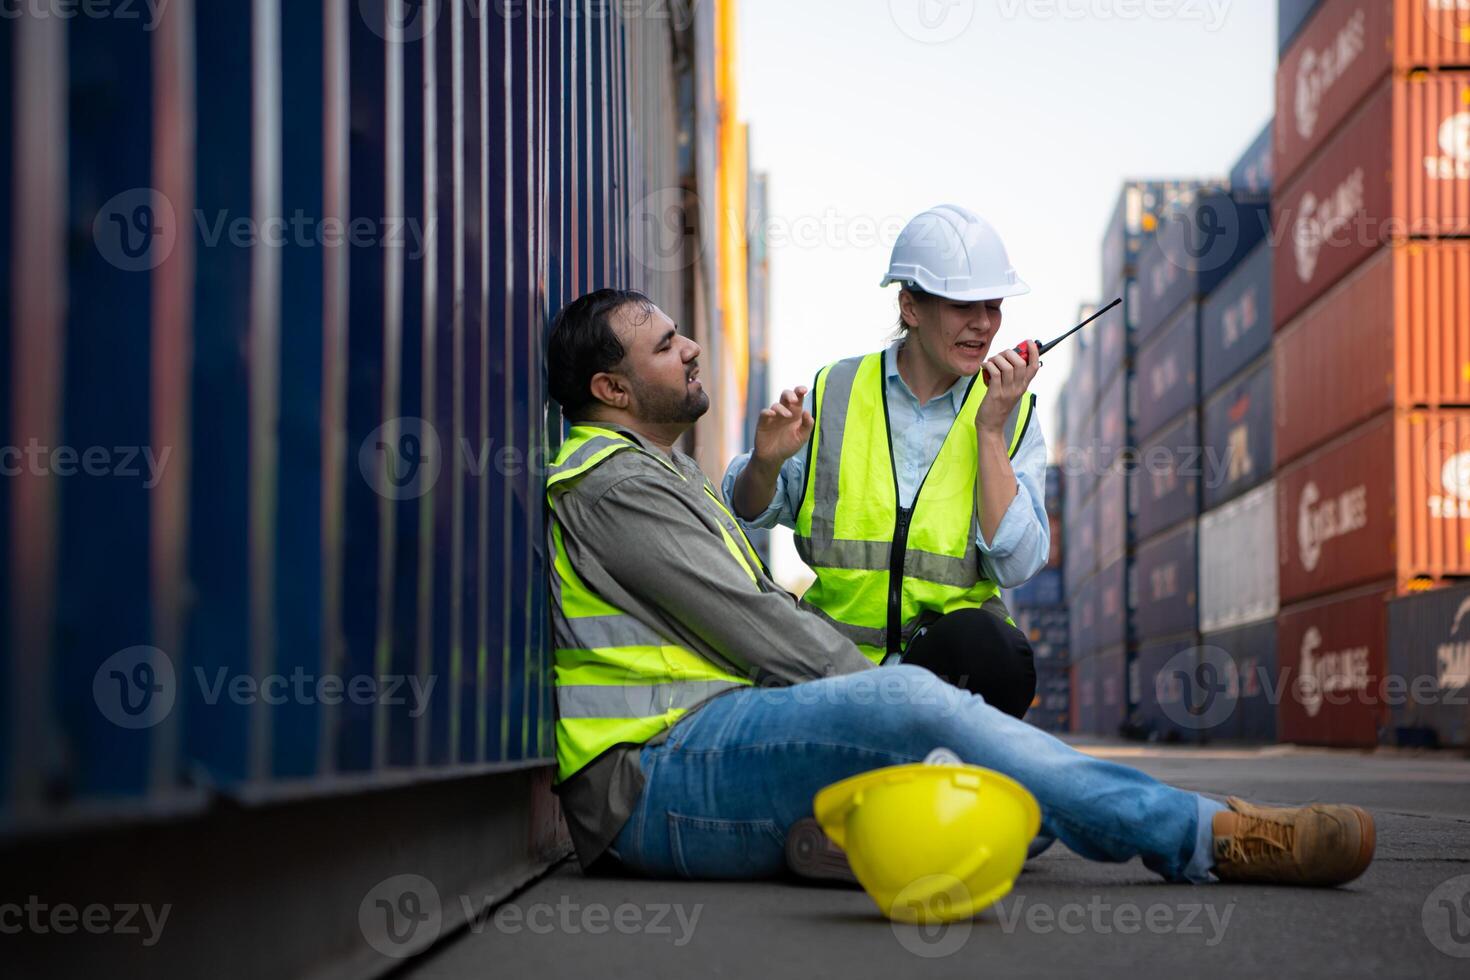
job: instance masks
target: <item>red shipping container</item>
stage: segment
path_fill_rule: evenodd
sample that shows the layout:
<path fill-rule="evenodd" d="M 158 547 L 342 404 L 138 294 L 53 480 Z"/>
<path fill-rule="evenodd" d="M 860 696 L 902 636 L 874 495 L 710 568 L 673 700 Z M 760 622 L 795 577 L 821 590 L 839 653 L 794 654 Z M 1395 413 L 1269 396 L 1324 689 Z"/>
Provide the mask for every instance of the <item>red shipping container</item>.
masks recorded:
<path fill-rule="evenodd" d="M 1387 628 L 1386 600 L 1392 593 L 1392 583 L 1388 582 L 1283 609 L 1278 619 L 1278 662 L 1272 695 L 1276 699 L 1279 737 L 1285 742 L 1350 747 L 1370 747 L 1378 743 L 1380 728 L 1387 722 L 1388 710 L 1384 677 L 1386 670 Z"/>
<path fill-rule="evenodd" d="M 1463 0 L 1400 0 L 1397 6 L 1393 35 L 1395 65 L 1402 68 L 1432 68 L 1470 65 L 1470 5 Z"/>
<path fill-rule="evenodd" d="M 1412 69 L 1470 66 L 1470 6 L 1457 6 L 1440 0 L 1335 0 L 1323 4 L 1283 57 L 1276 77 L 1277 107 L 1274 137 L 1276 186 L 1289 182 L 1390 70 L 1402 74 Z"/>
<path fill-rule="evenodd" d="M 1396 568 L 1393 504 L 1394 417 L 1388 412 L 1277 473 L 1277 535 L 1280 598 L 1283 604 L 1393 576 Z"/>
<path fill-rule="evenodd" d="M 1275 341 L 1275 447 L 1278 466 L 1390 407 L 1470 405 L 1470 242 L 1434 242 L 1386 247 L 1279 333 Z"/>
<path fill-rule="evenodd" d="M 1274 207 L 1274 323 L 1282 326 L 1386 243 L 1413 237 L 1438 237 L 1470 234 L 1470 72 L 1448 73 L 1387 80 L 1281 193 Z"/>
<path fill-rule="evenodd" d="M 1470 409 L 1388 411 L 1282 470 L 1277 479 L 1279 593 L 1283 604 L 1391 577 L 1400 588 L 1411 581 L 1470 574 Z"/>
<path fill-rule="evenodd" d="M 1322 5 L 1280 61 L 1276 83 L 1277 112 L 1275 117 L 1274 160 L 1277 187 L 1287 184 L 1393 66 L 1392 45 L 1385 42 L 1392 30 L 1395 0 L 1336 0 Z"/>

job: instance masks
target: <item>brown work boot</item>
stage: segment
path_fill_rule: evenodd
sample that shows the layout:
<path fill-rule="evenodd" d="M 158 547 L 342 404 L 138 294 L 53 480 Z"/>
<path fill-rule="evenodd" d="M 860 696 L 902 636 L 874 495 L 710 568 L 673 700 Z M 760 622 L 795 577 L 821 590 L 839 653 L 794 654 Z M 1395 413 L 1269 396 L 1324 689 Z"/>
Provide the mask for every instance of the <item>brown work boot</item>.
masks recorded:
<path fill-rule="evenodd" d="M 1357 806 L 1318 804 L 1302 807 L 1273 807 L 1254 805 L 1233 797 L 1227 799 L 1230 809 L 1216 814 L 1213 819 L 1215 873 L 1222 881 L 1279 883 L 1324 886 L 1340 885 L 1359 877 L 1371 862 L 1375 847 L 1375 831 L 1373 817 Z"/>

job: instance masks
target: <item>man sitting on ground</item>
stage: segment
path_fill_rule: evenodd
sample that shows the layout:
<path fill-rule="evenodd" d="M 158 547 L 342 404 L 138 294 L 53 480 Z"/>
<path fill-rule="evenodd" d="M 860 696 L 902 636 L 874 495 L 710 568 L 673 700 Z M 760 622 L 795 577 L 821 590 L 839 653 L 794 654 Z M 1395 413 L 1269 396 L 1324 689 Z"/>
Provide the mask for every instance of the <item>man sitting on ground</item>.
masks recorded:
<path fill-rule="evenodd" d="M 710 406 L 699 375 L 700 348 L 641 293 L 600 289 L 569 304 L 556 316 L 548 351 L 549 388 L 574 426 L 548 476 L 557 707 L 558 784 L 579 856 L 585 868 L 605 863 L 652 876 L 748 878 L 776 875 L 785 868 L 784 843 L 792 826 L 811 817 L 813 794 L 830 784 L 871 769 L 920 761 L 938 746 L 950 749 L 964 762 L 1003 772 L 1029 789 L 1043 809 L 1042 829 L 1085 858 L 1119 863 L 1135 856 L 1168 880 L 1202 882 L 1210 879 L 1336 885 L 1360 876 L 1373 857 L 1375 827 L 1368 812 L 1353 806 L 1261 807 L 1232 798 L 1227 805 L 1161 783 L 1135 769 L 1092 758 L 917 666 L 876 667 L 852 643 L 773 582 L 705 474 L 673 445 Z"/>

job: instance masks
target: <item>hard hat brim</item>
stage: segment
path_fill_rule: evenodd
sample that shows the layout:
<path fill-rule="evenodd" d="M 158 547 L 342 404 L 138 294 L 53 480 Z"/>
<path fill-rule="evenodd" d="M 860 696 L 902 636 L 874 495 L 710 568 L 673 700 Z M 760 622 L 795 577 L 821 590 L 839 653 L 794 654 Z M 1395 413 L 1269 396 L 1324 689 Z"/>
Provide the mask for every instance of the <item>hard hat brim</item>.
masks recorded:
<path fill-rule="evenodd" d="M 927 287 L 922 283 L 904 277 L 885 276 L 879 287 L 885 287 L 894 283 L 915 288 L 923 293 L 958 302 L 978 302 L 1024 295 L 1031 292 L 1030 286 L 1018 277 L 1014 283 L 966 290 L 950 290 Z"/>

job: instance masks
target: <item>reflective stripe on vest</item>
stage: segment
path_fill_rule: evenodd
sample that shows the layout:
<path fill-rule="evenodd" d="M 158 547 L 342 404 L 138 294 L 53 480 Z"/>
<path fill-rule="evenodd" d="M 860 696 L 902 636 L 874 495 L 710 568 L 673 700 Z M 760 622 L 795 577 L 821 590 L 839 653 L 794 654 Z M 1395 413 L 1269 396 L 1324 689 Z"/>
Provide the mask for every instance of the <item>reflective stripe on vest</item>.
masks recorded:
<path fill-rule="evenodd" d="M 947 612 L 999 603 L 997 583 L 982 576 L 975 498 L 978 469 L 976 416 L 987 389 L 980 375 L 973 379 L 962 406 L 908 511 L 900 510 L 888 417 L 882 352 L 837 362 L 820 371 L 814 385 L 815 428 L 809 450 L 806 480 L 796 522 L 796 548 L 818 578 L 803 598 L 875 662 L 903 648 L 917 626 Z M 1006 424 L 1008 452 L 1013 459 L 1030 422 L 1035 398 L 1022 398 Z M 897 542 L 903 550 L 896 589 L 892 585 Z"/>
<path fill-rule="evenodd" d="M 568 778 L 615 744 L 641 744 L 670 727 L 691 708 L 722 692 L 753 683 L 662 635 L 658 630 L 605 601 L 585 584 L 570 563 L 556 516 L 556 499 L 567 487 L 619 451 L 645 452 L 685 479 L 668 461 L 612 430 L 575 425 L 549 471 L 547 486 L 553 564 L 550 581 L 555 639 L 554 678 L 557 706 L 556 734 L 559 782 Z M 720 504 L 720 528 L 725 544 L 753 581 L 760 581 L 753 567 L 760 562 L 748 540 L 705 481 L 704 493 Z"/>

